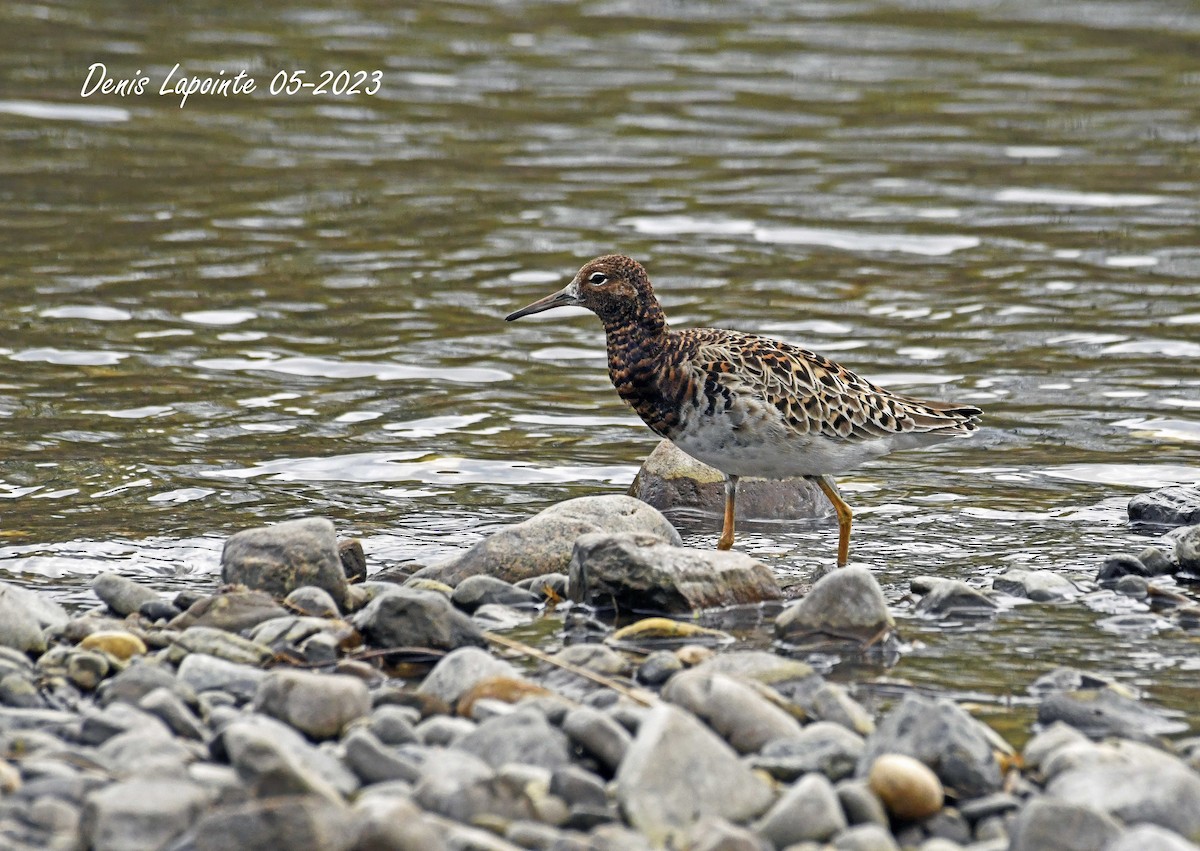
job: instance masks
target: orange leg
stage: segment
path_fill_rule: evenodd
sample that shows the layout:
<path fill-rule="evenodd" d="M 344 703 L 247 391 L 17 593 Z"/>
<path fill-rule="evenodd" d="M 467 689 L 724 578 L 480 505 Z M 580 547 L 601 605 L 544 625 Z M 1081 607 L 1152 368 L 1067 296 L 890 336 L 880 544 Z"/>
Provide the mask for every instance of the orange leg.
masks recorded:
<path fill-rule="evenodd" d="M 732 548 L 734 537 L 735 513 L 736 494 L 738 482 L 738 476 L 727 475 L 725 485 L 725 496 L 726 494 L 723 530 L 717 545 L 717 550 L 728 550 Z"/>
<path fill-rule="evenodd" d="M 836 483 L 832 477 L 827 475 L 811 478 L 820 488 L 833 506 L 837 516 L 839 525 L 838 567 L 845 566 L 848 562 L 848 555 L 852 516 L 851 507 L 841 498 L 836 489 Z"/>

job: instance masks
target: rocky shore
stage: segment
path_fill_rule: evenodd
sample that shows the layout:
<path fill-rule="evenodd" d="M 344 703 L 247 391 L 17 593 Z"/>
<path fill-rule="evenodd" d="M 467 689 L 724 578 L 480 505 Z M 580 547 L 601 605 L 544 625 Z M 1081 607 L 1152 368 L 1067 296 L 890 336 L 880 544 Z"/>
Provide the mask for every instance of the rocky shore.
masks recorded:
<path fill-rule="evenodd" d="M 1029 684 L 1039 703 L 1037 729 L 1019 752 L 955 701 L 908 691 L 876 714 L 800 659 L 809 645 L 882 653 L 895 639 L 894 616 L 870 571 L 856 566 L 822 575 L 799 599 L 787 599 L 769 568 L 742 553 L 687 549 L 662 513 L 631 496 L 601 496 L 568 501 L 490 536 L 460 556 L 406 576 L 373 575 L 358 541 L 338 539 L 331 521 L 313 518 L 242 531 L 225 542 L 220 590 L 167 596 L 113 573 L 95 579 L 96 608 L 71 614 L 43 593 L 0 582 L 0 848 L 93 851 L 272 849 L 339 851 L 478 849 L 765 851 L 772 849 L 1043 851 L 1197 850 L 1200 839 L 1200 741 L 1177 719 L 1089 672 L 1060 669 Z M 1146 600 L 1153 613 L 1188 629 L 1200 628 L 1200 607 L 1161 577 L 1200 578 L 1200 488 L 1178 488 L 1139 497 L 1130 504 L 1131 520 L 1173 529 L 1140 554 L 1118 554 L 1098 567 L 1096 583 Z M 929 617 L 993 612 L 1005 597 L 1071 601 L 1081 590 L 1054 572 L 1010 570 L 985 587 L 932 577 L 912 583 L 919 612 Z M 743 648 L 731 635 L 695 625 L 694 612 L 730 608 L 758 613 L 779 651 Z M 551 655 L 518 639 L 534 634 Z"/>

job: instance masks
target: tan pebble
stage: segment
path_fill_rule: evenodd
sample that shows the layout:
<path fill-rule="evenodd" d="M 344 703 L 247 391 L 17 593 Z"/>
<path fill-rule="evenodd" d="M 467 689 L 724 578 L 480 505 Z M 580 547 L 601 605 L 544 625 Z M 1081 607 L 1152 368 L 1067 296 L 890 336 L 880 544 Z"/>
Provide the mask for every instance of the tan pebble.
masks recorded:
<path fill-rule="evenodd" d="M 715 655 L 715 651 L 711 648 L 698 645 L 687 645 L 675 651 L 675 655 L 685 667 L 692 667 Z"/>
<path fill-rule="evenodd" d="M 21 785 L 21 776 L 17 768 L 10 763 L 4 760 L 0 760 L 0 794 L 8 794 L 17 791 Z"/>
<path fill-rule="evenodd" d="M 87 636 L 78 644 L 82 649 L 95 650 L 100 650 L 120 660 L 126 660 L 136 655 L 144 655 L 147 651 L 145 643 L 137 636 L 127 632 L 117 631 L 98 631 Z"/>
<path fill-rule="evenodd" d="M 944 801 L 944 790 L 940 781 L 934 772 L 920 761 L 908 756 L 899 754 L 884 754 L 876 759 L 869 772 L 868 781 L 870 788 L 882 801 L 889 812 L 898 819 L 906 821 L 919 821 L 936 813 L 942 808 Z"/>

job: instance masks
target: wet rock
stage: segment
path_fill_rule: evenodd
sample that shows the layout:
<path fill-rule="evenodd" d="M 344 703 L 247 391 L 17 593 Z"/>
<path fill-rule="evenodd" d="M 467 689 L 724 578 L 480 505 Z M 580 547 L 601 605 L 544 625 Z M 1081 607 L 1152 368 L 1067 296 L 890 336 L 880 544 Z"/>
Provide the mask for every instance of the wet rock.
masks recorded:
<path fill-rule="evenodd" d="M 1122 833 L 1120 824 L 1111 817 L 1086 806 L 1043 798 L 1035 798 L 1020 811 L 1013 826 L 1011 851 L 1094 851 L 1105 848 Z"/>
<path fill-rule="evenodd" d="M 371 701 L 366 685 L 356 677 L 334 674 L 319 674 L 306 671 L 277 670 L 269 672 L 260 682 L 254 700 L 254 709 L 285 722 L 315 741 L 337 737 L 347 724 L 367 714 L 371 708 Z"/>
<path fill-rule="evenodd" d="M 863 641 L 872 639 L 893 628 L 894 622 L 888 610 L 878 583 L 867 568 L 853 565 L 825 575 L 815 583 L 806 596 L 780 613 L 776 620 L 776 635 L 784 640 L 795 640 L 817 635 L 822 635 Z"/>
<path fill-rule="evenodd" d="M 620 495 L 605 495 L 572 499 L 554 505 L 530 519 L 503 529 L 476 544 L 463 554 L 414 574 L 456 585 L 468 576 L 486 574 L 514 583 L 531 577 L 554 572 L 565 573 L 570 562 L 576 538 L 585 533 L 645 532 L 676 546 L 683 544 L 678 533 L 661 513 L 640 500 Z"/>
<path fill-rule="evenodd" d="M 332 755 L 311 745 L 297 732 L 283 723 L 256 713 L 231 722 L 218 733 L 212 744 L 213 756 L 227 759 L 255 797 L 270 797 L 278 795 L 315 795 L 330 801 L 340 801 L 358 788 L 359 782 L 355 775 Z"/>
<path fill-rule="evenodd" d="M 120 631 L 97 631 L 86 636 L 78 645 L 81 649 L 101 651 L 119 660 L 127 660 L 136 655 L 143 655 L 147 653 L 147 647 L 141 638 L 128 632 Z"/>
<path fill-rule="evenodd" d="M 668 440 L 662 440 L 644 462 L 629 490 L 630 495 L 660 510 L 690 508 L 721 516 L 725 505 L 724 474 L 684 453 Z M 828 500 L 817 486 L 805 479 L 761 479 L 746 477 L 739 482 L 737 507 L 739 519 L 810 519 L 824 517 L 832 511 Z"/>
<path fill-rule="evenodd" d="M 568 764 L 570 760 L 567 737 L 562 731 L 551 726 L 542 713 L 532 709 L 519 709 L 510 714 L 490 718 L 455 743 L 456 749 L 475 755 L 495 769 L 512 762 L 552 769 Z"/>
<path fill-rule="evenodd" d="M 766 565 L 742 553 L 732 551 L 696 550 L 662 542 L 659 538 L 643 533 L 589 533 L 577 538 L 569 566 L 569 596 L 574 600 L 592 600 L 626 611 L 676 612 L 687 613 L 708 608 L 780 599 L 782 595 L 774 576 Z"/>
<path fill-rule="evenodd" d="M 446 597 L 434 592 L 398 587 L 377 597 L 354 615 L 352 622 L 370 643 L 381 648 L 400 647 L 404 646 L 451 650 L 466 646 L 482 646 L 486 644 L 481 631 L 468 616 L 454 608 Z"/>
<path fill-rule="evenodd" d="M 246 701 L 252 699 L 265 672 L 259 668 L 232 662 L 205 654 L 191 653 L 179 665 L 178 674 L 179 680 L 197 693 L 212 690 L 221 690 L 229 693 L 239 700 Z"/>
<path fill-rule="evenodd" d="M 1116 555 L 1105 560 L 1099 568 L 1096 579 L 1102 586 L 1109 587 L 1125 576 L 1133 576 L 1148 577 L 1150 572 L 1144 564 L 1136 557 L 1127 555 Z"/>
<path fill-rule="evenodd" d="M 907 694 L 882 720 L 875 731 L 867 740 L 866 750 L 858 766 L 857 776 L 866 776 L 878 757 L 891 753 L 909 755 L 930 767 L 942 782 L 960 797 L 969 798 L 999 790 L 1001 783 L 1001 774 L 993 752 L 993 742 L 990 731 L 951 701 L 946 699 L 933 700 L 914 694 Z"/>
<path fill-rule="evenodd" d="M 1193 573 L 1200 572 L 1200 524 L 1181 531 L 1175 538 L 1175 557 L 1181 570 Z"/>
<path fill-rule="evenodd" d="M 226 540 L 221 557 L 222 579 L 226 583 L 263 591 L 278 597 L 284 597 L 297 588 L 309 585 L 324 589 L 338 602 L 345 598 L 347 583 L 338 552 L 333 523 L 326 518 L 307 518 L 239 531 Z"/>
<path fill-rule="evenodd" d="M 288 612 L 276 603 L 273 597 L 265 591 L 230 589 L 214 595 L 204 597 L 194 602 L 180 615 L 169 623 L 172 629 L 183 630 L 193 626 L 209 627 L 235 633 L 252 628 L 265 621 L 288 616 Z"/>
<path fill-rule="evenodd" d="M 632 737 L 619 723 L 606 713 L 588 706 L 580 706 L 568 712 L 565 717 L 562 726 L 563 731 L 572 742 L 597 759 L 599 763 L 611 772 L 617 768 L 632 742 Z"/>
<path fill-rule="evenodd" d="M 81 835 L 91 851 L 155 851 L 166 846 L 172 839 L 187 830 L 210 802 L 209 795 L 200 785 L 184 780 L 159 777 L 152 779 L 134 779 L 113 783 L 88 795 L 84 804 L 80 826 Z"/>
<path fill-rule="evenodd" d="M 630 823 L 654 843 L 662 843 L 669 836 L 685 832 L 702 814 L 744 823 L 770 806 L 773 795 L 768 786 L 740 761 L 732 748 L 689 713 L 663 703 L 647 712 L 635 738 L 619 768 L 616 777 L 616 797 Z M 690 778 L 686 785 L 679 782 L 680 776 Z"/>
<path fill-rule="evenodd" d="M 28 589 L 6 582 L 0 582 L 0 646 L 9 647 L 24 653 L 43 653 L 47 647 L 44 630 L 62 628 L 69 620 L 67 613 L 59 604 Z"/>
<path fill-rule="evenodd" d="M 362 583 L 367 577 L 367 564 L 362 542 L 357 539 L 343 539 L 337 541 L 337 549 L 340 563 L 347 581 L 351 583 Z"/>
<path fill-rule="evenodd" d="M 767 771 L 772 777 L 785 782 L 793 781 L 805 774 L 819 772 L 832 781 L 840 780 L 853 774 L 865 748 L 864 739 L 839 724 L 821 721 L 806 725 L 798 734 L 768 743 L 751 763 L 754 767 Z"/>
<path fill-rule="evenodd" d="M 102 573 L 92 581 L 92 592 L 114 612 L 123 617 L 137 613 L 143 604 L 161 601 L 160 595 L 146 586 L 115 573 Z"/>
<path fill-rule="evenodd" d="M 530 607 L 519 609 L 509 606 L 490 603 L 479 606 L 472 615 L 472 619 L 481 630 L 490 631 L 505 631 L 527 624 L 532 623 L 536 616 L 536 612 Z"/>
<path fill-rule="evenodd" d="M 273 659 L 274 655 L 270 648 L 227 631 L 206 626 L 192 626 L 180 633 L 174 639 L 175 649 L 174 658 L 181 658 L 186 654 L 195 653 L 208 655 L 243 665 L 261 666 Z"/>
<path fill-rule="evenodd" d="M 755 831 L 770 841 L 775 848 L 783 848 L 805 841 L 824 842 L 848 826 L 837 795 L 827 778 L 819 774 L 810 774 L 803 777 L 783 792 L 775 803 L 755 826 Z"/>
<path fill-rule="evenodd" d="M 1187 724 L 1178 718 L 1169 717 L 1162 711 L 1120 694 L 1109 688 L 1079 690 L 1048 695 L 1038 707 L 1038 721 L 1042 724 L 1050 724 L 1056 721 L 1062 721 L 1078 729 L 1089 737 L 1097 739 L 1112 735 L 1124 738 L 1146 740 L 1157 736 L 1180 732 L 1187 729 Z"/>
<path fill-rule="evenodd" d="M 201 817 L 187 834 L 168 851 L 227 851 L 231 849 L 319 849 L 323 851 L 349 851 L 354 845 L 357 833 L 351 811 L 343 803 L 332 801 L 313 795 L 284 795 L 217 807 Z"/>
<path fill-rule="evenodd" d="M 1200 776 L 1180 760 L 1162 751 L 1122 741 L 1118 746 L 1096 747 L 1093 758 L 1081 760 L 1073 767 L 1055 774 L 1046 786 L 1047 797 L 1106 813 L 1128 824 L 1149 823 L 1166 828 L 1186 837 L 1200 835 Z"/>
<path fill-rule="evenodd" d="M 769 701 L 756 687 L 726 675 L 693 669 L 673 676 L 662 691 L 663 698 L 688 710 L 707 723 L 741 754 L 756 753 L 772 740 L 784 738 L 793 739 L 802 734 L 799 722 L 778 705 Z"/>
<path fill-rule="evenodd" d="M 1146 598 L 1149 592 L 1149 581 L 1144 577 L 1132 575 L 1127 575 L 1120 577 L 1113 586 L 1113 590 L 1120 594 L 1140 599 Z"/>
<path fill-rule="evenodd" d="M 302 616 L 322 618 L 334 618 L 339 617 L 340 611 L 337 603 L 334 598 L 326 589 L 310 585 L 306 585 L 293 590 L 283 599 L 283 607 Z"/>
<path fill-rule="evenodd" d="M 468 612 L 474 612 L 482 606 L 489 604 L 532 607 L 537 603 L 538 597 L 526 590 L 492 576 L 479 574 L 465 578 L 455 589 L 450 600 L 455 606 Z"/>
<path fill-rule="evenodd" d="M 1143 564 L 1152 576 L 1161 576 L 1173 574 L 1178 570 L 1179 565 L 1171 560 L 1161 550 L 1154 546 L 1144 548 L 1138 556 L 1138 560 Z"/>
<path fill-rule="evenodd" d="M 566 574 L 561 572 L 555 572 L 523 580 L 516 583 L 516 587 L 531 591 L 539 600 L 546 599 L 566 599 L 568 595 L 568 578 Z"/>
<path fill-rule="evenodd" d="M 902 754 L 884 754 L 875 759 L 868 774 L 868 785 L 894 817 L 902 821 L 920 821 L 933 815 L 941 809 L 944 799 L 944 790 L 937 776 L 928 766 L 916 759 Z"/>
<path fill-rule="evenodd" d="M 875 824 L 860 824 L 847 829 L 835 837 L 833 844 L 834 851 L 899 851 L 899 847 L 891 834 L 885 827 Z"/>
<path fill-rule="evenodd" d="M 918 582 L 914 580 L 913 589 L 928 588 L 916 605 L 916 611 L 922 614 L 935 617 L 954 616 L 978 616 L 992 614 L 998 607 L 997 603 L 985 593 L 960 580 L 950 580 L 932 577 L 924 577 Z"/>
<path fill-rule="evenodd" d="M 1048 570 L 1034 570 L 1010 569 L 993 580 L 993 589 L 999 592 L 1026 598 L 1038 602 L 1068 599 L 1078 596 L 1080 592 L 1072 582 L 1054 571 Z"/>
<path fill-rule="evenodd" d="M 418 688 L 418 694 L 433 696 L 451 706 L 465 693 L 481 681 L 497 677 L 516 678 L 520 676 L 517 670 L 510 664 L 493 656 L 486 651 L 476 647 L 462 647 L 449 653 L 436 664 Z"/>
<path fill-rule="evenodd" d="M 1131 827 L 1122 833 L 1116 840 L 1106 847 L 1104 851 L 1196 851 L 1200 847 L 1173 832 L 1152 824 L 1139 824 Z"/>
<path fill-rule="evenodd" d="M 1131 522 L 1167 526 L 1183 526 L 1193 524 L 1200 524 L 1200 486 L 1172 486 L 1137 495 L 1129 501 L 1128 512 Z"/>

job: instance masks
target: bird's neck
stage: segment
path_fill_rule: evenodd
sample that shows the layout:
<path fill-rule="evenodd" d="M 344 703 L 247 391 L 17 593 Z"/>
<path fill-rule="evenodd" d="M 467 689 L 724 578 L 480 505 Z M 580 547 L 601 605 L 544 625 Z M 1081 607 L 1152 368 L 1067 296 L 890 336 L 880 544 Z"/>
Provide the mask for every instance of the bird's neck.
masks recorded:
<path fill-rule="evenodd" d="M 610 379 L 619 394 L 655 432 L 670 438 L 679 424 L 679 402 L 686 389 L 681 381 L 682 373 L 678 368 L 683 354 L 676 335 L 670 333 L 660 308 L 655 303 L 652 310 L 643 310 L 640 315 L 605 321 Z"/>

